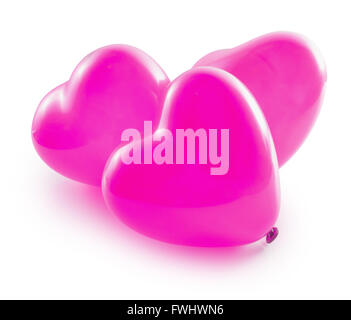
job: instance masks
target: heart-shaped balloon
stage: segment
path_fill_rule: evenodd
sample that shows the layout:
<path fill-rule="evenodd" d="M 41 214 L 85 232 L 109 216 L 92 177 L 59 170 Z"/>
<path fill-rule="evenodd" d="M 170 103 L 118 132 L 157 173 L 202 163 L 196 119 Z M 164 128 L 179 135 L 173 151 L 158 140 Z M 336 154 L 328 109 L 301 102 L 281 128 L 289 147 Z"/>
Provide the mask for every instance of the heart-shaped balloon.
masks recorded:
<path fill-rule="evenodd" d="M 134 138 L 139 135 L 130 135 L 131 143 L 117 150 L 111 155 L 104 172 L 102 185 L 104 197 L 108 205 L 127 225 L 148 236 L 164 241 L 183 245 L 204 246 L 227 246 L 247 244 L 263 237 L 270 231 L 278 216 L 280 197 L 278 166 L 275 152 L 269 129 L 262 113 L 253 97 L 241 82 L 227 72 L 212 67 L 199 67 L 186 72 L 172 82 L 167 94 L 159 127 L 152 136 L 148 136 L 141 141 Z"/>
<path fill-rule="evenodd" d="M 166 75 L 157 63 L 145 53 L 133 47 L 124 45 L 111 45 L 94 51 L 82 60 L 74 71 L 69 81 L 61 85 L 47 94 L 41 102 L 34 117 L 32 128 L 32 136 L 35 148 L 43 160 L 56 171 L 68 177 L 78 181 L 94 185 L 100 185 L 103 169 L 112 151 L 121 144 L 121 132 L 126 128 L 132 127 L 142 129 L 144 120 L 152 121 L 158 123 L 161 115 L 162 105 L 169 81 Z"/>
<path fill-rule="evenodd" d="M 198 61 L 194 66 L 210 66 L 222 69 L 234 75 L 248 88 L 256 99 L 264 114 L 270 128 L 275 146 L 280 167 L 294 154 L 303 142 L 313 125 L 320 109 L 326 81 L 326 69 L 322 58 L 318 50 L 307 40 L 303 37 L 292 33 L 279 32 L 263 36 L 232 49 L 221 50 L 210 53 Z"/>

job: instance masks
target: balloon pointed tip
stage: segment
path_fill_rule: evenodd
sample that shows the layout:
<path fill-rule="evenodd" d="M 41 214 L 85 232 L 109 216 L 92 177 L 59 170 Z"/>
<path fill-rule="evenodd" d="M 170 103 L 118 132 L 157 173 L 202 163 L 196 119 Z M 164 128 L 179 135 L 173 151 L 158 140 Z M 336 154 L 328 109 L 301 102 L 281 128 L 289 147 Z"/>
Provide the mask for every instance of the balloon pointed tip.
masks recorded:
<path fill-rule="evenodd" d="M 266 243 L 269 244 L 273 242 L 277 237 L 279 233 L 279 232 L 278 228 L 274 227 L 273 227 L 270 232 L 267 233 L 266 238 Z"/>

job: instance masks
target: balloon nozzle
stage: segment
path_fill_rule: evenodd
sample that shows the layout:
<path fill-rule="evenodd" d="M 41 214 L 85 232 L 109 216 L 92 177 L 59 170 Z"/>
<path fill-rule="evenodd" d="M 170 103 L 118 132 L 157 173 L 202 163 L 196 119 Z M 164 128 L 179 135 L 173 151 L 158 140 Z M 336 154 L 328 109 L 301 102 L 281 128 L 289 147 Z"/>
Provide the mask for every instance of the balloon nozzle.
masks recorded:
<path fill-rule="evenodd" d="M 273 242 L 277 237 L 279 233 L 279 232 L 278 228 L 274 227 L 271 229 L 272 230 L 268 232 L 266 236 L 266 243 L 269 244 Z"/>

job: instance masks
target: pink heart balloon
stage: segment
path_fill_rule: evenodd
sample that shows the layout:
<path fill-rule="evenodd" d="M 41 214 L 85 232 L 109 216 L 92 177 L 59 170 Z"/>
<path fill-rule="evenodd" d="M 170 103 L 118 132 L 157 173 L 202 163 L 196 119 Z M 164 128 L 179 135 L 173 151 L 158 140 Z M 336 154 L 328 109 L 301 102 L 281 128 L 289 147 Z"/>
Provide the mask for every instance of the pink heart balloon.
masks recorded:
<path fill-rule="evenodd" d="M 319 52 L 310 42 L 303 37 L 292 33 L 280 32 L 263 36 L 232 49 L 221 50 L 210 53 L 198 61 L 194 66 L 210 66 L 220 68 L 234 75 L 244 83 L 256 99 L 266 117 L 275 144 L 279 165 L 282 166 L 297 150 L 303 142 L 311 129 L 319 112 L 321 104 L 326 81 L 326 68 Z"/>
<path fill-rule="evenodd" d="M 133 142 L 117 150 L 111 155 L 104 172 L 102 186 L 104 197 L 110 208 L 130 227 L 148 236 L 164 241 L 183 245 L 204 246 L 227 246 L 247 244 L 263 237 L 270 231 L 278 216 L 280 195 L 277 159 L 269 130 L 262 114 L 254 99 L 245 87 L 235 77 L 224 71 L 215 68 L 201 67 L 186 72 L 172 82 L 166 97 L 160 124 L 154 135 Z M 206 140 L 196 140 L 196 163 L 191 163 L 188 148 L 192 140 L 186 140 L 183 146 L 178 139 L 177 129 L 189 129 L 206 131 Z M 122 159 L 127 159 L 141 154 L 141 163 L 127 163 Z M 182 151 L 186 156 L 185 164 L 177 163 Z M 220 163 L 213 160 L 214 156 L 226 154 Z M 215 141 L 220 148 L 214 149 L 210 141 Z M 217 135 L 211 140 L 211 129 L 213 134 L 217 128 Z M 223 139 L 225 130 L 228 140 Z"/>
<path fill-rule="evenodd" d="M 37 152 L 46 163 L 55 170 L 65 176 L 78 181 L 94 185 L 100 185 L 103 169 L 109 156 L 114 149 L 121 144 L 121 132 L 126 128 L 132 127 L 142 129 L 144 120 L 148 120 L 158 123 L 161 113 L 163 100 L 169 81 L 165 73 L 155 61 L 145 53 L 138 49 L 124 45 L 111 45 L 94 51 L 82 60 L 74 71 L 69 81 L 61 85 L 47 94 L 41 102 L 34 117 L 32 128 L 32 139 Z"/>

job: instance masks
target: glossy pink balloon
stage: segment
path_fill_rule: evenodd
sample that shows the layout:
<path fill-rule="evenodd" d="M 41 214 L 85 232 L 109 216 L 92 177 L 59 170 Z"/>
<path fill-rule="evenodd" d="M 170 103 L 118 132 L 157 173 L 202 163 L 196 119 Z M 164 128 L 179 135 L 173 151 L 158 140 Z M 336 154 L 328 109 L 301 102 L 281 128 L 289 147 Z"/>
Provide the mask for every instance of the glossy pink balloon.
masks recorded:
<path fill-rule="evenodd" d="M 109 156 L 114 149 L 121 144 L 121 132 L 126 128 L 132 127 L 142 129 L 144 120 L 149 120 L 158 123 L 161 113 L 163 100 L 169 81 L 166 75 L 157 63 L 145 53 L 133 47 L 122 45 L 111 45 L 94 51 L 82 60 L 74 71 L 69 81 L 56 88 L 47 94 L 41 102 L 35 115 L 32 127 L 32 136 L 34 145 L 41 158 L 52 168 L 65 176 L 78 181 L 94 185 L 100 185 L 103 169 Z"/>
<path fill-rule="evenodd" d="M 326 69 L 322 57 L 316 48 L 307 40 L 303 37 L 292 33 L 280 32 L 263 36 L 232 49 L 221 50 L 208 54 L 197 62 L 194 66 L 213 66 L 227 71 L 235 76 L 244 83 L 256 99 L 266 117 L 275 144 L 279 165 L 282 166 L 297 150 L 303 142 L 313 125 L 320 109 L 326 81 Z"/>
<path fill-rule="evenodd" d="M 229 129 L 229 168 L 227 174 L 211 176 L 210 171 L 213 166 L 210 162 L 206 164 L 160 164 L 134 164 L 126 164 L 122 161 L 123 157 L 130 153 L 130 144 L 115 151 L 109 160 L 104 171 L 102 187 L 105 200 L 111 209 L 130 227 L 148 236 L 164 241 L 183 245 L 202 246 L 229 246 L 246 244 L 262 238 L 270 231 L 278 216 L 280 195 L 277 160 L 269 129 L 261 112 L 254 99 L 244 86 L 235 77 L 224 71 L 214 68 L 204 67 L 191 69 L 173 81 L 167 94 L 159 128 L 154 135 L 143 140 L 141 154 L 153 147 L 153 151 L 161 143 L 157 141 L 167 129 L 176 137 L 176 129 L 212 129 Z M 173 147 L 173 161 L 177 152 L 174 140 Z"/>

